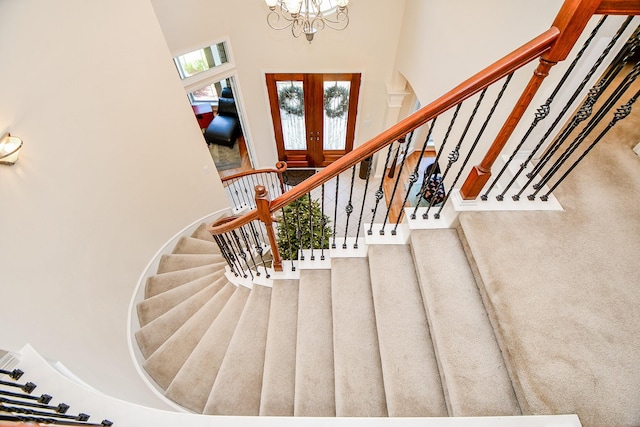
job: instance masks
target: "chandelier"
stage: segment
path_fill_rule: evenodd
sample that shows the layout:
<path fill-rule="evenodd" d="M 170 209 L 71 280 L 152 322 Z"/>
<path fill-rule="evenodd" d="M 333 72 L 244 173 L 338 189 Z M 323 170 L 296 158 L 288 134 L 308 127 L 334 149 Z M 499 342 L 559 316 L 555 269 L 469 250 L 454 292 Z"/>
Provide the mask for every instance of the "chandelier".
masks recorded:
<path fill-rule="evenodd" d="M 267 16 L 267 21 L 269 26 L 274 29 L 279 30 L 290 28 L 294 37 L 299 37 L 302 33 L 310 43 L 312 41 L 316 32 L 327 27 L 337 30 L 343 30 L 348 26 L 349 20 L 347 6 L 350 0 L 264 0 L 269 8 L 269 13 Z M 335 19 L 328 18 L 328 16 L 335 12 Z"/>

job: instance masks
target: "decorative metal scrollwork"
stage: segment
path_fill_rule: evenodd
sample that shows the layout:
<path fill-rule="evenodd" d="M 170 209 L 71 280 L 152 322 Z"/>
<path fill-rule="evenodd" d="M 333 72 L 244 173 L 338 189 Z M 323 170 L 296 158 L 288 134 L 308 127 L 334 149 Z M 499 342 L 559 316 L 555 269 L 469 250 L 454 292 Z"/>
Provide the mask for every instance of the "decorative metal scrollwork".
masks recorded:
<path fill-rule="evenodd" d="M 448 155 L 449 163 L 451 164 L 455 163 L 459 158 L 459 147 L 457 147 Z"/>

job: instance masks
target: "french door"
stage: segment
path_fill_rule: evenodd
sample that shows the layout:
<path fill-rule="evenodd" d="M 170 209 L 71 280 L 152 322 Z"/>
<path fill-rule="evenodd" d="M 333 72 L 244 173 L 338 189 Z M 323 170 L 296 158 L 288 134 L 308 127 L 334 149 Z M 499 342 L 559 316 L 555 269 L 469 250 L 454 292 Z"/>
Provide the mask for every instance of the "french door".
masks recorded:
<path fill-rule="evenodd" d="M 279 160 L 286 161 L 289 167 L 322 167 L 328 165 L 353 149 L 358 96 L 360 85 L 360 74 L 347 73 L 339 74 L 320 74 L 281 73 L 266 75 L 266 80 Z"/>

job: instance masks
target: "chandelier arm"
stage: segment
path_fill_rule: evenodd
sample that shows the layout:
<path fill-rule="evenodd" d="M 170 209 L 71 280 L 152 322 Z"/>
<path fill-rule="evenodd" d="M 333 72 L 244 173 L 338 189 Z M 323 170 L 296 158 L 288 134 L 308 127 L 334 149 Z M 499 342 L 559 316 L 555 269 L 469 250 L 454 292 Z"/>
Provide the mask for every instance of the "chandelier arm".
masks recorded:
<path fill-rule="evenodd" d="M 294 24 L 295 19 L 290 18 L 286 15 L 278 12 L 274 9 L 269 12 L 267 16 L 267 22 L 269 26 L 273 29 L 278 30 L 282 30 L 288 28 Z M 284 24 L 280 24 L 280 20 L 284 20 Z"/>
<path fill-rule="evenodd" d="M 301 8 L 294 13 L 289 11 L 285 5 L 283 0 L 278 0 L 277 5 L 269 6 L 269 12 L 267 15 L 267 23 L 272 29 L 279 30 L 290 28 L 293 36 L 297 38 L 303 33 L 311 43 L 314 33 L 326 27 L 339 31 L 343 30 L 348 26 L 349 22 L 348 10 L 346 6 L 339 6 L 331 11 L 335 13 L 335 19 L 331 19 L 324 14 L 321 7 L 323 1 L 319 0 L 300 0 L 305 2 L 303 8 Z"/>
<path fill-rule="evenodd" d="M 349 23 L 349 18 L 347 13 L 343 12 L 337 12 L 336 16 L 337 20 L 333 20 L 322 16 L 322 24 L 323 29 L 325 26 L 334 30 L 340 31 L 346 29 Z"/>

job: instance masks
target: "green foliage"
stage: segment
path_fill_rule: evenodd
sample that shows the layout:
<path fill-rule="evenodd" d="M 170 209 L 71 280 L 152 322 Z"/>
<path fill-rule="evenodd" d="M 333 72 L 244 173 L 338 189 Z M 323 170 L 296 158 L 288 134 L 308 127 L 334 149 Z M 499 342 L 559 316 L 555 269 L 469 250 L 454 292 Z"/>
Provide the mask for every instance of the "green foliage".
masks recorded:
<path fill-rule="evenodd" d="M 302 249 L 310 249 L 313 238 L 313 249 L 329 248 L 329 242 L 333 232 L 328 215 L 322 215 L 320 204 L 317 200 L 311 200 L 311 221 L 313 232 L 310 230 L 309 223 L 310 216 L 309 203 L 309 196 L 304 196 L 283 208 L 284 212 L 280 211 L 277 218 L 277 241 L 280 253 L 284 260 L 298 259 L 298 251 L 302 246 Z M 321 230 L 324 228 L 324 236 Z"/>
<path fill-rule="evenodd" d="M 185 63 L 183 67 L 185 72 L 189 75 L 193 75 L 199 72 L 201 72 L 207 69 L 206 62 L 202 59 L 198 59 L 196 60 L 192 60 L 188 62 Z"/>

